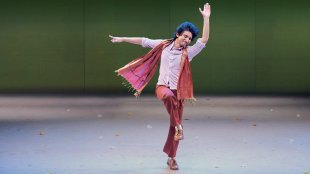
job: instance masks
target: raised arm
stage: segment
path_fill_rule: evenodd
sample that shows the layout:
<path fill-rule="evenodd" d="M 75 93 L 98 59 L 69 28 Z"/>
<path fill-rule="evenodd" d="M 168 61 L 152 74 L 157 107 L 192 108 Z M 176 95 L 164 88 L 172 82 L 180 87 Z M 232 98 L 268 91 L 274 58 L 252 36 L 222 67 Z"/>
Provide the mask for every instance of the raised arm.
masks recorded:
<path fill-rule="evenodd" d="M 199 10 L 201 13 L 203 17 L 203 27 L 202 40 L 200 40 L 204 43 L 207 43 L 208 42 L 210 29 L 209 24 L 209 19 L 211 12 L 211 8 L 209 4 L 210 3 L 206 3 L 203 10 L 202 11 L 200 7 Z"/>
<path fill-rule="evenodd" d="M 141 45 L 142 43 L 142 38 L 140 37 L 116 37 L 109 35 L 110 39 L 111 37 L 111 42 L 114 43 L 126 42 L 128 43 Z"/>

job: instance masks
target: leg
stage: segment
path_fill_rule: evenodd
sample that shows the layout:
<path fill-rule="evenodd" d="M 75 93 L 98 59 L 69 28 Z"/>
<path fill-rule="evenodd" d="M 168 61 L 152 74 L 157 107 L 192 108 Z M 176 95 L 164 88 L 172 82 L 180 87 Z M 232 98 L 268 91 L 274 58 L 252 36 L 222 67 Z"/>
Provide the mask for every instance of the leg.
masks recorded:
<path fill-rule="evenodd" d="M 180 105 L 178 100 L 176 96 L 176 92 L 175 90 L 171 90 L 165 86 L 158 86 L 156 89 L 156 94 L 158 99 L 164 102 L 164 104 L 170 116 L 170 126 L 176 127 L 175 126 L 181 125 L 182 119 L 181 121 L 182 114 L 179 113 L 183 112 L 183 105 Z"/>
<path fill-rule="evenodd" d="M 176 157 L 176 153 L 178 148 L 179 142 L 180 141 L 176 141 L 174 140 L 175 132 L 175 127 L 171 127 L 170 125 L 169 131 L 166 142 L 164 146 L 163 150 L 168 156 L 168 157 L 172 158 Z"/>
<path fill-rule="evenodd" d="M 176 126 L 180 126 L 182 122 L 183 104 L 183 102 L 177 100 L 176 93 L 176 91 L 173 91 L 168 88 L 164 86 L 158 86 L 156 89 L 156 94 L 159 100 L 162 100 L 170 116 L 170 126 L 168 136 L 163 150 L 168 156 L 172 158 L 176 156 L 176 152 L 178 148 L 179 141 L 175 141 L 176 130 L 175 129 Z"/>

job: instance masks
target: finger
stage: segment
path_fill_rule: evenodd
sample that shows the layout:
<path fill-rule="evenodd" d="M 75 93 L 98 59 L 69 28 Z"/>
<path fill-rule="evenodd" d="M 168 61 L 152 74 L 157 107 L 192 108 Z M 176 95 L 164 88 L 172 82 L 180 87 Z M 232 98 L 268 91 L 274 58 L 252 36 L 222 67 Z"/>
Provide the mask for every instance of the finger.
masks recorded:
<path fill-rule="evenodd" d="M 201 8 L 199 8 L 199 11 L 202 12 Z"/>

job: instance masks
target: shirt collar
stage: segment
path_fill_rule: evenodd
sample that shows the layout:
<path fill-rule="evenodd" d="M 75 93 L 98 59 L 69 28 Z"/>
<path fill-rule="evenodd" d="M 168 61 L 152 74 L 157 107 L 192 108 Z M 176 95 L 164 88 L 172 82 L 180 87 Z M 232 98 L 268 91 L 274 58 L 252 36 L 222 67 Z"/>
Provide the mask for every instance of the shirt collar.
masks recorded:
<path fill-rule="evenodd" d="M 181 51 L 183 49 L 181 48 L 176 48 L 178 49 L 174 48 L 173 47 L 174 43 L 175 44 L 175 41 L 171 43 L 168 47 L 170 51 L 177 50 L 177 51 Z"/>

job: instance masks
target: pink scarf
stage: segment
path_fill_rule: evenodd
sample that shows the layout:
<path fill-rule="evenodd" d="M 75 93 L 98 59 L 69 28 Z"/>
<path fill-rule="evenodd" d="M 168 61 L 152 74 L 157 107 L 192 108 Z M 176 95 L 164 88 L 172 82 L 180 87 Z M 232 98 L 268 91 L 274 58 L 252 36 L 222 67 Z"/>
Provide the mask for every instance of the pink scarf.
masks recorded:
<path fill-rule="evenodd" d="M 157 69 L 162 52 L 164 48 L 165 48 L 174 41 L 170 39 L 171 40 L 166 40 L 151 50 L 146 54 L 140 57 L 135 59 L 116 71 L 120 75 L 129 83 L 131 88 L 135 89 L 135 96 L 139 96 L 144 88 L 149 82 L 153 76 Z M 182 52 L 181 62 L 177 88 L 177 96 L 178 100 L 196 100 L 193 96 L 193 86 L 191 70 L 186 47 Z"/>

